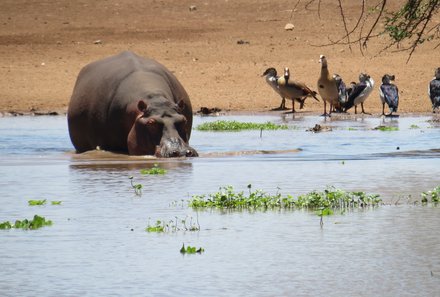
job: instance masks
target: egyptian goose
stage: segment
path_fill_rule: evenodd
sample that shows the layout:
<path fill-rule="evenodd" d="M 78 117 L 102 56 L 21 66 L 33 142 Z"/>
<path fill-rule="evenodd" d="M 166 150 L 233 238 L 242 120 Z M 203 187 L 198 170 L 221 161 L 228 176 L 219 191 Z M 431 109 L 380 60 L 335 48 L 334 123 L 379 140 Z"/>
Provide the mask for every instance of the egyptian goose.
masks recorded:
<path fill-rule="evenodd" d="M 317 83 L 318 91 L 320 95 L 324 101 L 324 112 L 323 117 L 331 114 L 333 106 L 338 104 L 339 100 L 339 94 L 336 81 L 334 77 L 330 76 L 327 63 L 326 57 L 323 55 L 320 56 L 321 70 L 320 76 Z M 326 109 L 326 105 L 327 101 L 330 105 L 330 109 L 328 115 Z"/>
<path fill-rule="evenodd" d="M 290 78 L 290 70 L 286 67 L 284 72 L 284 76 L 278 78 L 277 83 L 282 96 L 291 100 L 292 100 L 292 113 L 295 113 L 295 101 L 300 102 L 300 109 L 302 109 L 305 101 L 307 97 L 312 97 L 318 101 L 320 100 L 316 97 L 317 93 L 313 91 L 302 82 L 295 81 Z"/>
<path fill-rule="evenodd" d="M 272 87 L 273 90 L 281 96 L 282 100 L 280 106 L 277 108 L 272 109 L 274 110 L 284 110 L 286 109 L 285 104 L 285 99 L 283 95 L 280 92 L 277 82 L 278 77 L 277 75 L 277 71 L 275 68 L 271 67 L 269 68 L 267 68 L 262 75 L 263 76 L 264 76 L 267 83 L 268 84 Z"/>
<path fill-rule="evenodd" d="M 392 116 L 392 112 L 397 112 L 399 100 L 398 90 L 397 86 L 390 82 L 395 80 L 395 76 L 386 74 L 382 77 L 382 84 L 380 87 L 380 96 L 382 103 L 383 108 L 382 111 L 382 115 L 385 115 L 384 110 L 385 103 L 387 104 L 390 110 L 390 113 L 386 116 Z"/>
<path fill-rule="evenodd" d="M 430 82 L 428 90 L 428 93 L 432 103 L 433 114 L 434 113 L 436 112 L 434 111 L 440 107 L 440 67 L 438 68 L 437 68 L 435 72 L 435 76 Z"/>
<path fill-rule="evenodd" d="M 361 104 L 362 114 L 366 114 L 364 110 L 363 104 L 368 97 L 371 93 L 373 89 L 374 85 L 374 81 L 368 74 L 362 73 L 359 76 L 359 83 L 357 83 L 353 86 L 349 96 L 347 102 L 344 106 L 345 112 L 349 109 L 354 106 L 355 108 L 355 114 L 357 114 L 357 105 Z"/>

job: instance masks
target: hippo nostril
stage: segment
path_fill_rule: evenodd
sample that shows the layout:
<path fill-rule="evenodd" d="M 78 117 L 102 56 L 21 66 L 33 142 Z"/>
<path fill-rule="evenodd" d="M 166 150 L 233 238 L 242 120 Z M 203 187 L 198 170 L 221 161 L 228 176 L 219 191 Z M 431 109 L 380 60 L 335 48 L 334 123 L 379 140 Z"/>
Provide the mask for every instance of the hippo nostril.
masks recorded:
<path fill-rule="evenodd" d="M 179 157 L 180 155 L 178 151 L 176 150 L 175 150 L 171 152 L 170 155 L 172 157 Z"/>

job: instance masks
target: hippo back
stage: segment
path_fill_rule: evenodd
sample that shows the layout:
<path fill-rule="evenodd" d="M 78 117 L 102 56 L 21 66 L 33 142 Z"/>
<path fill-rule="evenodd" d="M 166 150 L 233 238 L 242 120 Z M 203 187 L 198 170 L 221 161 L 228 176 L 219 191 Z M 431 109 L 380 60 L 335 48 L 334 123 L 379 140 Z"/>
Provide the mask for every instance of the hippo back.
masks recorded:
<path fill-rule="evenodd" d="M 192 125 L 192 108 L 188 95 L 176 77 L 164 66 L 154 60 L 142 57 L 127 51 L 89 64 L 82 69 L 78 76 L 68 108 L 68 122 L 70 137 L 77 151 L 82 152 L 94 149 L 99 146 L 103 149 L 127 152 L 127 136 L 138 114 L 128 108 L 139 100 L 156 94 L 160 94 L 171 102 L 178 103 L 181 99 L 185 104 L 182 113 L 187 119 L 188 140 L 189 139 Z"/>

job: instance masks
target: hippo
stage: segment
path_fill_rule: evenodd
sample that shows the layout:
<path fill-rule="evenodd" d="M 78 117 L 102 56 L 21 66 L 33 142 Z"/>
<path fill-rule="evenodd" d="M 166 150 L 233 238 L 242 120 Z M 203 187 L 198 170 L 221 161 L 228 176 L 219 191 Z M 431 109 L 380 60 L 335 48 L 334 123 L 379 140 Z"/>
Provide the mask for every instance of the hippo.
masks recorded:
<path fill-rule="evenodd" d="M 68 108 L 67 116 L 69 133 L 73 145 L 78 153 L 96 149 L 127 153 L 131 155 L 154 155 L 158 157 L 198 157 L 196 150 L 189 146 L 192 124 L 192 107 L 188 94 L 174 75 L 163 65 L 152 59 L 142 57 L 130 51 L 126 51 L 119 54 L 102 59 L 91 63 L 82 68 L 75 84 Z"/>

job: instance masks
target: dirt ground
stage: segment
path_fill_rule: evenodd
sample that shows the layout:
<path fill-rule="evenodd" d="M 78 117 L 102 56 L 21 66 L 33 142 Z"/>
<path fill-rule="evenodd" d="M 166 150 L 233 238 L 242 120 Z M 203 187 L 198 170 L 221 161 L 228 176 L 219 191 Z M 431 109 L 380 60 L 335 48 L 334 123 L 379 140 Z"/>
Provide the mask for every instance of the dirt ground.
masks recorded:
<path fill-rule="evenodd" d="M 280 71 L 288 65 L 293 76 L 315 90 L 320 71 L 319 54 L 327 55 L 330 72 L 340 74 L 346 83 L 356 80 L 360 72 L 368 72 L 376 82 L 375 90 L 364 104 L 367 112 L 381 113 L 381 106 L 378 89 L 382 75 L 386 73 L 395 74 L 401 97 L 399 111 L 406 113 L 432 112 L 427 92 L 428 81 L 433 77 L 435 67 L 440 67 L 440 48 L 434 49 L 437 42 L 421 44 L 407 65 L 408 52 L 398 51 L 394 48 L 378 56 L 379 50 L 388 42 L 385 36 L 372 40 L 363 57 L 356 44 L 352 51 L 345 45 L 322 47 L 329 39 L 336 40 L 345 34 L 336 0 L 322 0 L 320 18 L 315 3 L 306 10 L 301 2 L 292 14 L 291 10 L 298 1 L 228 0 L 129 0 L 125 1 L 109 0 L 79 0 L 75 1 L 59 0 L 34 1 L 28 0 L 2 0 L 0 6 L 0 114 L 15 112 L 27 113 L 32 111 L 65 113 L 77 75 L 82 67 L 92 61 L 127 50 L 156 59 L 173 71 L 189 93 L 195 111 L 204 106 L 246 112 L 266 111 L 279 105 L 281 99 L 265 82 L 261 75 L 266 68 L 275 67 Z M 353 27 L 360 12 L 360 1 L 343 1 L 349 28 Z M 303 112 L 322 112 L 323 103 L 308 100 Z M 287 23 L 293 23 L 295 27 L 290 32 L 283 29 Z M 398 0 L 393 5 L 399 6 L 403 1 Z"/>

